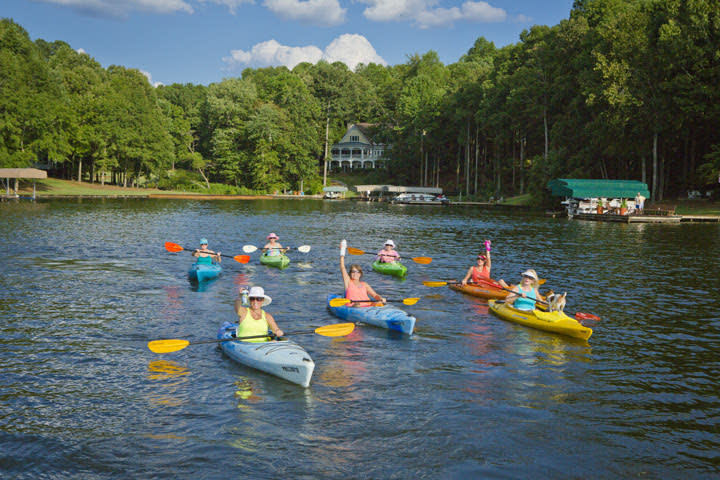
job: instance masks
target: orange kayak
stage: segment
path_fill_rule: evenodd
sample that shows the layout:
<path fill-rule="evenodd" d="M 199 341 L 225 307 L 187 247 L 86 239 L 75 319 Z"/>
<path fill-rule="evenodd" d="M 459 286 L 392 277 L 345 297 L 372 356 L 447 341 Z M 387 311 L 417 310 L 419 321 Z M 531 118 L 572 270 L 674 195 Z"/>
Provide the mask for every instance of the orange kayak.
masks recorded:
<path fill-rule="evenodd" d="M 463 286 L 461 283 L 448 283 L 448 285 L 451 289 L 465 293 L 474 296 L 486 299 L 505 299 L 510 292 L 507 291 L 498 286 L 494 286 L 494 281 L 487 282 L 483 282 L 475 284 L 468 284 Z"/>

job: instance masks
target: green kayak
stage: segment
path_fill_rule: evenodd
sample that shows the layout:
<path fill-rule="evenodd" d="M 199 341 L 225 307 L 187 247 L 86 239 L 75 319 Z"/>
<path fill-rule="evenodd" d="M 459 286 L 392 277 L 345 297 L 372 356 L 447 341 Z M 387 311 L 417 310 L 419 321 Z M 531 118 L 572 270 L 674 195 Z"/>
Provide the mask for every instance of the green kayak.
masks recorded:
<path fill-rule="evenodd" d="M 388 263 L 384 263 L 377 261 L 373 261 L 372 266 L 373 270 L 379 273 L 384 274 L 390 275 L 398 277 L 404 277 L 407 273 L 407 267 L 399 262 Z"/>
<path fill-rule="evenodd" d="M 260 257 L 261 264 L 278 268 L 283 269 L 289 265 L 290 261 L 289 257 L 283 254 L 271 256 L 264 254 L 263 253 Z"/>

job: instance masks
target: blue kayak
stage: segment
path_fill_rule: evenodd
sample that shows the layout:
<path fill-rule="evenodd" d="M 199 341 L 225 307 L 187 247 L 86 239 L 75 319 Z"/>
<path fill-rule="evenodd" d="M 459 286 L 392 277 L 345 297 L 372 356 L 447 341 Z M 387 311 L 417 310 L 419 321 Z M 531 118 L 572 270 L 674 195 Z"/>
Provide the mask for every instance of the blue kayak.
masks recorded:
<path fill-rule="evenodd" d="M 343 298 L 343 295 L 329 294 L 327 298 L 328 307 L 331 313 L 341 319 L 356 322 L 361 322 L 366 324 L 401 332 L 408 335 L 412 335 L 416 319 L 415 317 L 410 315 L 402 309 L 392 306 L 350 307 L 351 306 L 330 307 L 330 301 L 335 298 Z"/>
<path fill-rule="evenodd" d="M 218 277 L 222 271 L 222 267 L 217 264 L 202 264 L 194 263 L 188 272 L 189 279 L 200 282 L 210 280 Z"/>

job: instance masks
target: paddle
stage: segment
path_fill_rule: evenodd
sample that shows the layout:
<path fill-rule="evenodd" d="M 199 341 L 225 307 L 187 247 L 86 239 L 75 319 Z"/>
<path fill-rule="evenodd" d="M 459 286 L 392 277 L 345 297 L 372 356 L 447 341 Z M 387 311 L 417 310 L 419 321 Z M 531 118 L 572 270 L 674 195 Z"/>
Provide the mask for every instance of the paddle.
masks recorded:
<path fill-rule="evenodd" d="M 423 284 L 429 287 L 439 287 L 449 285 L 458 285 L 463 283 L 459 281 L 424 281 Z M 470 281 L 466 284 L 473 285 L 485 285 L 493 288 L 500 289 L 504 289 L 498 282 L 492 281 L 480 280 L 480 282 L 474 282 Z M 547 279 L 541 279 L 537 282 L 541 285 L 545 283 Z"/>
<path fill-rule="evenodd" d="M 183 247 L 178 244 L 171 242 L 164 242 L 165 249 L 171 252 L 176 253 L 182 251 L 193 251 L 196 249 L 190 249 Z M 248 255 L 240 255 L 232 256 L 223 254 L 219 254 L 223 257 L 233 258 L 237 262 L 245 264 L 249 262 L 250 258 Z"/>
<path fill-rule="evenodd" d="M 351 247 L 347 247 L 347 252 L 353 255 L 361 255 L 365 254 L 372 255 L 376 255 L 376 254 L 368 252 L 355 248 Z M 421 264 L 425 264 L 423 265 L 429 264 L 433 261 L 431 257 L 412 257 L 411 259 L 416 263 Z M 386 255 L 389 256 L 391 255 Z"/>
<path fill-rule="evenodd" d="M 361 303 L 376 302 L 376 300 L 355 300 L 344 298 L 337 298 L 330 300 L 329 305 L 332 307 L 337 307 L 346 305 L 350 303 Z M 394 299 L 386 299 L 386 302 L 400 302 L 406 305 L 414 305 L 420 300 L 419 296 L 414 298 Z"/>
<path fill-rule="evenodd" d="M 307 245 L 303 245 L 298 247 L 271 247 L 271 249 L 275 249 L 290 250 L 295 249 L 302 253 L 307 253 L 311 250 L 311 246 Z M 242 248 L 245 253 L 251 253 L 257 251 L 258 247 L 251 245 L 246 245 Z"/>
<path fill-rule="evenodd" d="M 177 339 L 155 340 L 148 343 L 148 348 L 155 353 L 168 353 L 178 351 L 183 349 L 190 345 L 225 342 L 226 341 L 241 340 L 270 337 L 274 339 L 277 338 L 274 334 L 270 333 L 265 335 L 246 336 L 237 338 L 235 337 L 220 339 L 191 342 L 187 340 Z M 283 336 L 310 334 L 314 333 L 319 335 L 331 337 L 345 336 L 352 332 L 355 326 L 355 323 L 340 323 L 319 327 L 313 330 L 293 332 Z"/>

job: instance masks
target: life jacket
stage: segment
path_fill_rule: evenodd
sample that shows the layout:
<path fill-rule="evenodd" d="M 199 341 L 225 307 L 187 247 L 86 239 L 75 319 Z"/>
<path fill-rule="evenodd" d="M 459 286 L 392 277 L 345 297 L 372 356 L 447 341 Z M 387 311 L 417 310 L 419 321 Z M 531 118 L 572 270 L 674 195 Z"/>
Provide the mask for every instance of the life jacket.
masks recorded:
<path fill-rule="evenodd" d="M 268 323 L 266 319 L 265 312 L 261 310 L 262 315 L 260 319 L 256 319 L 252 317 L 251 310 L 248 308 L 245 316 L 236 329 L 236 336 L 238 337 L 264 335 L 268 333 L 269 327 Z M 256 343 L 265 342 L 269 340 L 269 336 L 264 338 L 257 338 L 244 340 L 242 341 Z"/>

